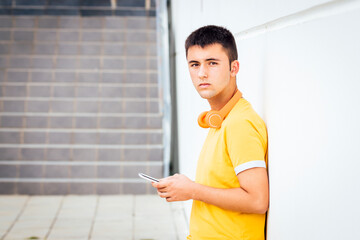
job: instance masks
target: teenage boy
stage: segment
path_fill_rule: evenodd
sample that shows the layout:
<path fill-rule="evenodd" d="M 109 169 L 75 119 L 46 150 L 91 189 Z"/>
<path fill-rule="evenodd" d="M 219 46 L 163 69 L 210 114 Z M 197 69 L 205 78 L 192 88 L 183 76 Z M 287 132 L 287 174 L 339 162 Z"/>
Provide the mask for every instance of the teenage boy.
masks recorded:
<path fill-rule="evenodd" d="M 257 115 L 249 103 L 244 99 L 236 84 L 236 76 L 239 70 L 236 45 L 233 35 L 226 28 L 215 26 L 205 26 L 191 33 L 185 43 L 187 62 L 193 84 L 200 96 L 208 101 L 212 111 L 201 114 L 199 118 L 199 126 L 210 128 L 198 161 L 195 183 L 184 175 L 178 174 L 162 179 L 157 183 L 153 183 L 160 197 L 165 198 L 168 202 L 177 201 L 193 200 L 190 222 L 190 234 L 187 239 L 198 240 L 223 239 L 232 240 L 241 239 L 264 240 L 265 214 L 268 208 L 269 195 L 268 191 L 267 160 L 267 134 L 265 125 L 261 118 Z"/>

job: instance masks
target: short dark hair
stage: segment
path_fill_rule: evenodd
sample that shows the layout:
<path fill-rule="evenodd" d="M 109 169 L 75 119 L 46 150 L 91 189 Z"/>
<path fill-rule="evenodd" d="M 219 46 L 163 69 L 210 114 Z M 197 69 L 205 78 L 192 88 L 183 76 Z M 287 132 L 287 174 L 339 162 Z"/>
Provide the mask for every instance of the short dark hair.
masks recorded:
<path fill-rule="evenodd" d="M 236 44 L 234 37 L 230 31 L 223 27 L 212 25 L 207 25 L 196 30 L 191 33 L 186 40 L 185 43 L 186 56 L 187 56 L 189 48 L 193 46 L 199 46 L 203 48 L 209 45 L 218 43 L 222 45 L 226 52 L 229 59 L 230 65 L 233 61 L 238 59 L 237 49 Z"/>

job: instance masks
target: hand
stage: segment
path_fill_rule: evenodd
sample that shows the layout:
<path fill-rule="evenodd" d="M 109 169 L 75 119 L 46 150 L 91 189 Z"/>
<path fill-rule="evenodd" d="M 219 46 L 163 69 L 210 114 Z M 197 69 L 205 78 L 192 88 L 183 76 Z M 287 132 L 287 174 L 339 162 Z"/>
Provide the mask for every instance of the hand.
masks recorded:
<path fill-rule="evenodd" d="M 160 182 L 154 182 L 153 181 L 152 186 L 156 188 L 159 196 L 166 199 L 166 201 L 170 202 L 177 201 L 185 201 L 193 198 L 194 192 L 195 183 L 189 179 L 189 178 L 184 175 L 180 174 L 175 174 L 175 175 L 162 179 L 160 179 Z"/>

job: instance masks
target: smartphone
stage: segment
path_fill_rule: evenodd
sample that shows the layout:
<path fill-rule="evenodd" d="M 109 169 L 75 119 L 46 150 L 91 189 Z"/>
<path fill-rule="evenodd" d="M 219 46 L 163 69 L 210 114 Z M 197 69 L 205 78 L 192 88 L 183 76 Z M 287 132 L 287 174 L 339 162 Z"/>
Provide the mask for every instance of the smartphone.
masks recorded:
<path fill-rule="evenodd" d="M 147 175 L 143 173 L 139 173 L 138 175 L 140 175 L 138 176 L 146 180 L 153 182 L 159 182 L 159 180 L 150 176 Z"/>

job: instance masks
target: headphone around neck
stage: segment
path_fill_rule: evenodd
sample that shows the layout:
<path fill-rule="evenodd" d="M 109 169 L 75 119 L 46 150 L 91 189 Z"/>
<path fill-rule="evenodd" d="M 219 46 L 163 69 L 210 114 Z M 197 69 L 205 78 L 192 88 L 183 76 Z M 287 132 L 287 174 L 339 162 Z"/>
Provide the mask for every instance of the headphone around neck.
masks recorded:
<path fill-rule="evenodd" d="M 242 94 L 238 89 L 237 91 L 234 95 L 229 101 L 222 109 L 218 111 L 214 110 L 206 111 L 200 114 L 198 118 L 198 123 L 200 127 L 205 128 L 220 128 L 223 121 L 228 114 L 242 96 Z"/>

